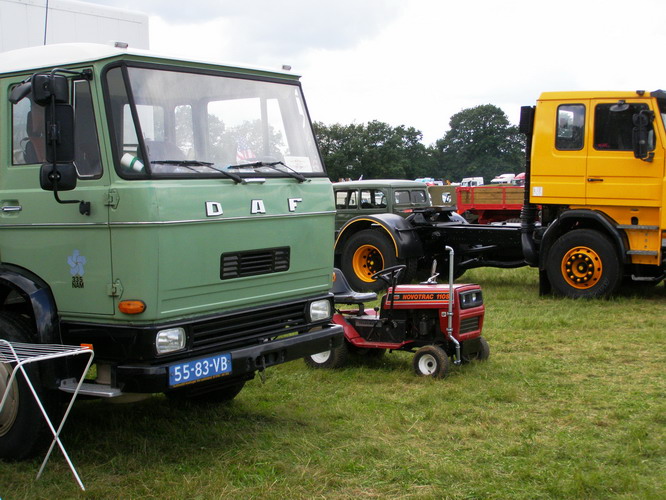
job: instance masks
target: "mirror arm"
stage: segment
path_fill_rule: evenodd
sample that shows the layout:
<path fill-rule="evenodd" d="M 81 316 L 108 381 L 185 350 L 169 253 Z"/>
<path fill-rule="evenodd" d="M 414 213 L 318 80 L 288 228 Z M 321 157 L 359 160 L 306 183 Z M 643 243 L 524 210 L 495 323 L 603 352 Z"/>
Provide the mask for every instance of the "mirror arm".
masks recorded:
<path fill-rule="evenodd" d="M 52 183 L 53 187 L 53 192 L 55 200 L 60 204 L 68 204 L 79 203 L 79 210 L 80 214 L 89 216 L 91 212 L 91 203 L 81 200 L 63 200 L 59 197 L 58 190 L 58 186 L 59 174 L 57 171 L 57 165 L 54 161 L 52 164 L 52 169 L 49 177 Z"/>

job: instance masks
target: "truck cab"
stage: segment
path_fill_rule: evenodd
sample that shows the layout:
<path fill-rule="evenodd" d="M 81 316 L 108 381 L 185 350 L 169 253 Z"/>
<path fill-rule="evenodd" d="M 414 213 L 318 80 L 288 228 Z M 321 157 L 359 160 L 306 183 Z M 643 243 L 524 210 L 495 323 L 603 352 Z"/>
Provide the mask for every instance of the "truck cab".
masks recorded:
<path fill-rule="evenodd" d="M 569 296 L 595 296 L 614 292 L 623 283 L 658 283 L 664 276 L 664 232 L 666 221 L 664 210 L 664 170 L 666 135 L 664 127 L 664 113 L 666 109 L 666 92 L 563 92 L 542 94 L 522 128 L 531 136 L 531 151 L 527 187 L 530 204 L 542 206 L 542 228 L 534 233 L 539 250 L 538 263 L 546 287 Z"/>
<path fill-rule="evenodd" d="M 163 393 L 185 399 L 230 400 L 258 370 L 327 349 L 341 342 L 341 329 L 331 323 L 334 216 L 333 192 L 318 152 L 298 77 L 290 73 L 185 60 L 117 47 L 88 44 L 65 44 L 23 49 L 3 54 L 0 60 L 0 284 L 0 324 L 13 332 L 8 340 L 35 343 L 87 344 L 94 348 L 97 378 L 83 385 L 84 394 L 113 398 L 129 393 Z M 0 456 L 19 458 L 34 448 L 16 418 L 26 413 L 19 408 L 0 417 Z M 63 368 L 41 373 L 42 391 L 62 389 L 71 372 Z M 7 376 L 11 368 L 4 366 L 0 376 Z"/>

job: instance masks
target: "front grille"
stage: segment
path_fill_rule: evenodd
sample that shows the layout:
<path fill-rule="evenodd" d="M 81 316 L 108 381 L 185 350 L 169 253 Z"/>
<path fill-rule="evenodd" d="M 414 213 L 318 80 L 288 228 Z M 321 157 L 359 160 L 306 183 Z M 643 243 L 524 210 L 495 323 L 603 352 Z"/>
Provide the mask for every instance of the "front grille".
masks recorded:
<path fill-rule="evenodd" d="M 266 249 L 241 252 L 226 253 L 221 255 L 221 262 L 220 279 L 222 280 L 288 271 L 290 263 L 290 247 L 281 247 L 279 248 Z"/>
<path fill-rule="evenodd" d="M 269 338 L 295 331 L 302 331 L 308 322 L 305 314 L 306 302 L 298 302 L 240 313 L 233 314 L 213 320 L 193 325 L 192 330 L 192 348 L 196 350 L 214 347 L 218 350 L 226 350 L 241 346 L 246 346 L 264 341 Z"/>
<path fill-rule="evenodd" d="M 473 332 L 479 330 L 480 316 L 474 316 L 470 317 L 460 320 L 460 332 L 461 334 Z"/>

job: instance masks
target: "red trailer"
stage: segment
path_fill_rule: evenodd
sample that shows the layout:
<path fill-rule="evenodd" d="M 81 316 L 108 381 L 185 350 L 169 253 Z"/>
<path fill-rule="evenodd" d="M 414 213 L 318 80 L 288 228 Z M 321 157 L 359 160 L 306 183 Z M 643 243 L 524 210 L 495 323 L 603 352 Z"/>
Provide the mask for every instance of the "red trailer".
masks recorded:
<path fill-rule="evenodd" d="M 507 222 L 512 221 L 519 222 L 524 196 L 524 187 L 513 185 L 489 185 L 485 186 L 464 187 L 460 186 L 456 187 L 457 211 L 467 219 L 480 224 L 488 224 L 496 222 Z"/>

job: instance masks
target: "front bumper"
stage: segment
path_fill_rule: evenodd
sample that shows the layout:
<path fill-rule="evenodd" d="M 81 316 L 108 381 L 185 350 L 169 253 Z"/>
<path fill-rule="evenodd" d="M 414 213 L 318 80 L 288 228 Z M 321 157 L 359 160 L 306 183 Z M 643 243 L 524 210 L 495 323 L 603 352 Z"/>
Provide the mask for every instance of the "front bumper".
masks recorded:
<path fill-rule="evenodd" d="M 341 345 L 343 340 L 343 330 L 341 326 L 333 324 L 329 324 L 317 330 L 246 347 L 241 347 L 222 352 L 205 354 L 206 356 L 229 353 L 232 359 L 232 370 L 230 374 L 223 377 L 226 384 L 237 378 L 245 380 L 252 377 L 255 371 L 290 361 L 302 358 L 308 355 L 332 349 Z M 169 367 L 173 362 L 156 365 L 134 364 L 123 364 L 115 366 L 114 373 L 115 385 L 122 388 L 123 392 L 142 393 L 154 393 L 169 390 Z M 201 356 L 194 356 L 190 358 L 177 359 L 180 362 L 194 360 Z"/>

